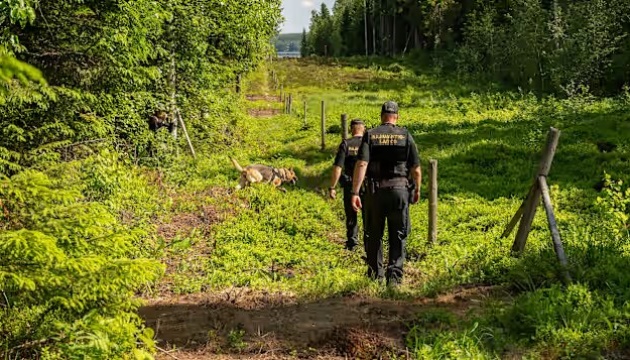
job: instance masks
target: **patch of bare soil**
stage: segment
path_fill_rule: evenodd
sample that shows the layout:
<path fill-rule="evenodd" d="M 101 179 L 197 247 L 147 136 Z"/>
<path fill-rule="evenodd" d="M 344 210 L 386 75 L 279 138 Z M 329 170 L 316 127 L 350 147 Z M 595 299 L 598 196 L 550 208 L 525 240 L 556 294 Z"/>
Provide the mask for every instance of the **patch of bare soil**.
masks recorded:
<path fill-rule="evenodd" d="M 278 115 L 282 113 L 282 110 L 278 109 L 248 109 L 248 114 L 251 116 L 260 118 L 263 117 L 270 117 Z"/>
<path fill-rule="evenodd" d="M 203 350 L 191 352 L 179 352 L 175 350 L 163 350 L 158 354 L 157 359 L 160 360 L 202 360 L 232 360 L 239 359 L 262 360 L 294 360 L 299 357 L 298 355 L 285 355 L 272 353 L 260 354 L 237 355 L 233 354 L 212 354 Z M 309 356 L 301 356 L 303 358 L 318 360 L 346 360 L 349 358 L 344 356 L 324 355 L 313 355 Z"/>
<path fill-rule="evenodd" d="M 282 100 L 281 96 L 269 95 L 263 95 L 249 94 L 245 96 L 248 101 L 258 101 L 277 102 L 282 102 Z"/>
<path fill-rule="evenodd" d="M 202 231 L 204 235 L 209 235 L 211 226 L 221 221 L 225 216 L 224 212 L 214 206 L 203 203 L 203 197 L 222 198 L 229 197 L 228 190 L 219 188 L 207 189 L 204 193 L 188 193 L 172 194 L 174 212 L 169 217 L 161 219 L 157 222 L 158 228 L 158 234 L 168 242 L 178 236 L 185 236 L 190 234 L 193 230 L 198 229 Z M 180 204 L 196 204 L 194 211 L 179 211 Z"/>
<path fill-rule="evenodd" d="M 465 316 L 471 310 L 478 308 L 482 298 L 487 296 L 492 288 L 476 287 L 457 291 L 434 299 L 418 299 L 411 301 L 402 301 L 360 297 L 341 297 L 308 302 L 299 301 L 290 294 L 274 294 L 255 292 L 245 289 L 235 289 L 217 294 L 200 294 L 154 300 L 140 310 L 140 314 L 145 320 L 147 325 L 155 330 L 160 346 L 167 351 L 174 348 L 179 349 L 160 358 L 198 359 L 244 357 L 259 359 L 279 359 L 293 357 L 330 359 L 343 358 L 372 359 L 376 358 L 407 357 L 404 341 L 408 325 L 423 311 L 439 308 L 451 311 L 458 316 Z M 221 357 L 212 354 L 228 354 Z"/>

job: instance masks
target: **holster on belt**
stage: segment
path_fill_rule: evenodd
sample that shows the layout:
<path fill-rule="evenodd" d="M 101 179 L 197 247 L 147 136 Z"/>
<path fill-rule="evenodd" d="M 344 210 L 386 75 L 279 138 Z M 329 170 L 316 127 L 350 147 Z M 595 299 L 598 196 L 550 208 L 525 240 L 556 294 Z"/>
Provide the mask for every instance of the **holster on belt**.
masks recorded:
<path fill-rule="evenodd" d="M 411 180 L 410 182 L 409 180 L 409 184 L 407 187 L 409 191 L 409 199 L 410 203 L 413 201 L 414 193 L 415 188 L 416 190 L 416 185 L 415 181 Z"/>
<path fill-rule="evenodd" d="M 346 174 L 342 174 L 339 181 L 341 186 L 343 187 L 352 186 L 352 177 Z"/>
<path fill-rule="evenodd" d="M 361 185 L 359 193 L 362 195 L 363 195 L 367 192 L 367 188 L 366 181 L 364 181 Z"/>
<path fill-rule="evenodd" d="M 375 194 L 377 191 L 379 187 L 379 185 L 377 181 L 373 179 L 368 179 L 366 183 L 367 183 L 366 189 L 369 194 Z"/>

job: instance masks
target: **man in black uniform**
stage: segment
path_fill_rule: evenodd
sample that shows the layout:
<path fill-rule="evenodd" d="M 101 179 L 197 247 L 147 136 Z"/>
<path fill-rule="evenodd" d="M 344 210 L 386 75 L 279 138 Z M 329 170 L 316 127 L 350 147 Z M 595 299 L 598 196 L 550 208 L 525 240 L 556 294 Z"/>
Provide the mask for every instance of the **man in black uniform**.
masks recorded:
<path fill-rule="evenodd" d="M 329 195 L 331 199 L 336 199 L 336 192 L 335 187 L 339 181 L 344 191 L 344 206 L 346 217 L 347 240 L 345 248 L 351 251 L 359 244 L 359 232 L 357 212 L 353 210 L 351 200 L 352 180 L 352 176 L 357 159 L 359 149 L 365 130 L 365 124 L 359 119 L 353 119 L 351 123 L 352 138 L 343 140 L 340 145 L 335 158 L 331 180 L 331 186 L 329 189 Z"/>
<path fill-rule="evenodd" d="M 358 193 L 367 171 L 367 187 L 365 216 L 367 223 L 365 239 L 368 268 L 368 276 L 380 280 L 386 275 L 388 285 L 398 285 L 402 281 L 405 252 L 405 244 L 410 230 L 409 211 L 409 203 L 416 204 L 419 198 L 421 179 L 421 171 L 418 153 L 414 140 L 407 129 L 395 125 L 398 119 L 398 105 L 394 102 L 388 101 L 381 108 L 381 125 L 368 131 L 363 138 L 353 176 L 352 203 L 355 211 L 362 209 L 363 205 Z M 386 218 L 389 232 L 389 256 L 386 274 L 383 274 L 383 251 L 382 241 Z"/>

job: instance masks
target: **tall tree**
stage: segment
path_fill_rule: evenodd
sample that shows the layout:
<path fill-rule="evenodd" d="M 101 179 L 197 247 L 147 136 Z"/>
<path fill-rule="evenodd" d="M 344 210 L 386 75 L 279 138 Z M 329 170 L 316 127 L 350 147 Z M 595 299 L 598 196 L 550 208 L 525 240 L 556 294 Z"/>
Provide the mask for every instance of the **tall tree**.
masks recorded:
<path fill-rule="evenodd" d="M 307 34 L 306 29 L 303 29 L 301 43 L 300 51 L 302 57 L 307 57 L 309 56 L 311 52 L 309 47 L 310 47 Z"/>
<path fill-rule="evenodd" d="M 356 49 L 355 41 L 356 39 L 355 33 L 353 31 L 353 27 L 351 13 L 351 9 L 347 6 L 343 8 L 341 18 L 338 26 L 340 35 L 341 43 L 340 50 L 340 54 L 344 56 L 349 56 L 351 53 L 351 49 L 354 50 Z"/>
<path fill-rule="evenodd" d="M 311 23 L 308 42 L 309 42 L 311 51 L 316 55 L 325 56 L 335 56 L 339 55 L 341 48 L 341 40 L 338 28 L 335 25 L 334 19 L 330 11 L 325 3 L 322 3 L 319 12 L 315 11 L 312 12 Z"/>
<path fill-rule="evenodd" d="M 368 26 L 370 53 L 386 56 L 407 55 L 413 50 L 431 53 L 424 59 L 433 59 L 442 67 L 447 66 L 456 71 L 489 74 L 494 78 L 534 91 L 569 93 L 583 85 L 596 89 L 620 89 L 627 80 L 630 36 L 630 2 L 622 0 L 569 1 L 563 0 L 504 0 L 481 1 L 459 0 L 337 0 L 333 9 L 333 25 L 326 21 L 330 11 L 323 7 L 317 14 L 308 38 L 317 54 L 324 55 L 323 45 L 329 46 L 333 55 L 340 54 L 346 56 L 365 54 L 365 30 Z"/>

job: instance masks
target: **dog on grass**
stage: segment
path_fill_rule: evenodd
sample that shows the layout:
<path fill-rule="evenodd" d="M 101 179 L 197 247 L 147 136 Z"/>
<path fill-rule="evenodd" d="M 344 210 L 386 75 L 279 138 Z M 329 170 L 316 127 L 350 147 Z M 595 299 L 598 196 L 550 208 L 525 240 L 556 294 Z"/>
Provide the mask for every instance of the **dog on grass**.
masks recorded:
<path fill-rule="evenodd" d="M 280 168 L 276 168 L 264 165 L 257 164 L 253 164 L 243 168 L 239 164 L 234 158 L 230 158 L 234 166 L 241 174 L 239 184 L 236 188 L 238 190 L 255 183 L 269 183 L 285 193 L 287 191 L 280 186 L 284 183 L 289 183 L 293 185 L 297 183 L 298 179 L 293 169 Z"/>

